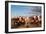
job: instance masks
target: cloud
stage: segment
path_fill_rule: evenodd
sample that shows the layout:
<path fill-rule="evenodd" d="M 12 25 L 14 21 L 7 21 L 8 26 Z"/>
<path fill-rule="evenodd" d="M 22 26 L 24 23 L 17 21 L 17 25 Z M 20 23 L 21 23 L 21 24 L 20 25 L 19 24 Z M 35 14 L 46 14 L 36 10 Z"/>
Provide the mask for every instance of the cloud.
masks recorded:
<path fill-rule="evenodd" d="M 30 16 L 33 15 L 41 15 L 41 6 L 34 6 L 36 7 L 32 7 L 28 13 Z"/>

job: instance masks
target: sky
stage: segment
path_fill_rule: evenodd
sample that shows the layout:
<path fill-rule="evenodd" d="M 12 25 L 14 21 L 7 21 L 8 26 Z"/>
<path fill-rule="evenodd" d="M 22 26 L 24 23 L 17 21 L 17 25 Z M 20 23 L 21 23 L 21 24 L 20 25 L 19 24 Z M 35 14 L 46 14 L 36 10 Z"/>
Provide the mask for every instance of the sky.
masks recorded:
<path fill-rule="evenodd" d="M 29 16 L 36 15 L 40 15 L 41 13 L 41 6 L 28 6 L 16 5 L 11 5 L 11 15 L 14 16 Z"/>

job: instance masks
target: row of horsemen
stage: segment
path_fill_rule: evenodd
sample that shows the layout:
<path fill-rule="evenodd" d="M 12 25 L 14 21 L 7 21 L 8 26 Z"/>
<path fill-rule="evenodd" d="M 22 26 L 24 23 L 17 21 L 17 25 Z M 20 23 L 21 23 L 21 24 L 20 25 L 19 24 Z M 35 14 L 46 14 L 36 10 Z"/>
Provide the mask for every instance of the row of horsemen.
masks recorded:
<path fill-rule="evenodd" d="M 21 16 L 16 18 L 12 18 L 12 25 L 13 23 L 15 27 L 17 24 L 17 26 L 21 25 L 25 25 L 26 26 L 32 24 L 37 24 L 37 25 L 41 24 L 41 16 L 37 16 L 27 17 L 21 17 Z"/>

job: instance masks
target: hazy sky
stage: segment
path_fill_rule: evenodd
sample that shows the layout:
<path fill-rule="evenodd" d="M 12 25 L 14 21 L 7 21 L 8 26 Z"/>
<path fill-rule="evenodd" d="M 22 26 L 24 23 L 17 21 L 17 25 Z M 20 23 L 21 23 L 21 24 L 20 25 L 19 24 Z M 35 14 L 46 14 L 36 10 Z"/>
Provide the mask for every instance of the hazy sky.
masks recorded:
<path fill-rule="evenodd" d="M 36 15 L 40 15 L 41 13 L 41 6 L 27 6 L 15 5 L 11 5 L 11 12 L 12 16 L 29 16 Z"/>

